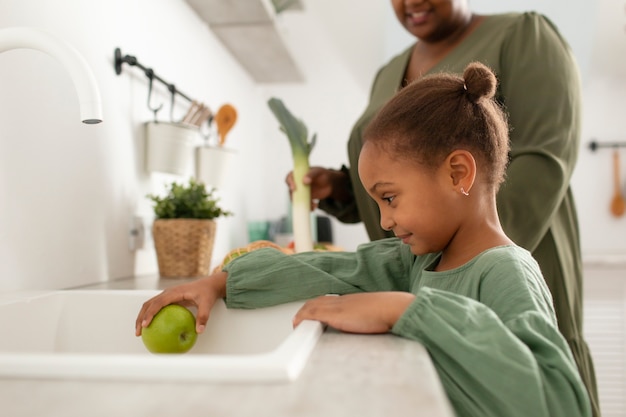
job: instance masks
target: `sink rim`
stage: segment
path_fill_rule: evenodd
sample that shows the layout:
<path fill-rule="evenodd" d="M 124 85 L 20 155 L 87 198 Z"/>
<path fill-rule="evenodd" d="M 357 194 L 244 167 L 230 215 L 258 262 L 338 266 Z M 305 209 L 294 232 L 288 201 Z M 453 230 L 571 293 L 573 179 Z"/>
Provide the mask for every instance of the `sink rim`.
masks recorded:
<path fill-rule="evenodd" d="M 128 380 L 138 381 L 207 382 L 273 383 L 294 381 L 299 376 L 324 329 L 323 324 L 317 321 L 305 320 L 297 327 L 281 342 L 277 348 L 269 352 L 252 354 L 171 355 L 165 354 L 112 353 L 94 354 L 90 353 L 46 352 L 28 352 L 0 351 L 0 378 L 53 379 Z M 4 305 L 31 301 L 38 298 L 69 293 L 75 294 L 86 293 L 103 295 L 110 293 L 119 295 L 124 294 L 145 295 L 146 299 L 160 292 L 151 290 L 78 290 L 59 290 L 23 297 L 19 299 L 0 302 L 0 307 Z"/>

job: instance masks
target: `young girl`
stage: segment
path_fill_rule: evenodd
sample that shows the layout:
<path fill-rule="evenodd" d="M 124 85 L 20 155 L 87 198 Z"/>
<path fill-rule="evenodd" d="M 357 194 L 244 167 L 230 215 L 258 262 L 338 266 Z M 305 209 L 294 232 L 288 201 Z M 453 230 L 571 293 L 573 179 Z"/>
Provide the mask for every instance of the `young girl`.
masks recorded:
<path fill-rule="evenodd" d="M 462 78 L 445 74 L 426 76 L 404 88 L 381 109 L 364 133 L 364 142 L 358 165 L 361 181 L 380 208 L 382 228 L 393 231 L 396 237 L 362 244 L 356 252 L 311 252 L 288 255 L 269 247 L 236 258 L 220 272 L 194 282 L 169 289 L 145 303 L 136 320 L 136 335 L 165 304 L 177 303 L 197 306 L 197 330 L 202 333 L 215 300 L 223 297 L 230 308 L 255 308 L 304 299 L 308 300 L 294 318 L 294 326 L 307 319 L 318 320 L 342 331 L 358 333 L 391 333 L 420 342 L 427 348 L 449 398 L 459 416 L 501 417 L 510 416 L 590 416 L 589 400 L 568 347 L 557 328 L 551 297 L 536 262 L 527 251 L 515 245 L 501 230 L 495 203 L 496 193 L 504 175 L 508 151 L 508 125 L 504 114 L 494 101 L 496 78 L 488 68 L 475 62 L 467 67 Z"/>

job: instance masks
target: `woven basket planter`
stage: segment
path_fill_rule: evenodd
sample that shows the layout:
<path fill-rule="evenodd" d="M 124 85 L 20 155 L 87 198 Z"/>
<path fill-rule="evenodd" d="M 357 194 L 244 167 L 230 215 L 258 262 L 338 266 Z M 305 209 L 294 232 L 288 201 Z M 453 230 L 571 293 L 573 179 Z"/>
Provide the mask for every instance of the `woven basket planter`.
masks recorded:
<path fill-rule="evenodd" d="M 184 278 L 205 276 L 209 274 L 215 234 L 216 224 L 215 220 L 183 219 L 156 219 L 153 224 L 153 236 L 155 245 L 160 276 L 166 278 Z"/>

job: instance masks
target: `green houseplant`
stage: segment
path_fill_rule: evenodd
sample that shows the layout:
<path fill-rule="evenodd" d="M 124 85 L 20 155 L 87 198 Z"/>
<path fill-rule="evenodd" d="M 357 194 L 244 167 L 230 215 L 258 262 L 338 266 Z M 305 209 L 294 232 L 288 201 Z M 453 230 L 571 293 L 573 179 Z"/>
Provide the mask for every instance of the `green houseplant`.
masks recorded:
<path fill-rule="evenodd" d="M 156 217 L 152 229 L 160 276 L 170 278 L 198 277 L 209 274 L 216 228 L 215 219 L 221 216 L 229 216 L 233 214 L 221 208 L 218 204 L 219 198 L 214 195 L 215 189 L 207 190 L 203 183 L 190 179 L 187 184 L 181 184 L 174 182 L 166 186 L 167 194 L 163 196 L 151 194 L 147 196 L 153 203 L 154 212 Z"/>

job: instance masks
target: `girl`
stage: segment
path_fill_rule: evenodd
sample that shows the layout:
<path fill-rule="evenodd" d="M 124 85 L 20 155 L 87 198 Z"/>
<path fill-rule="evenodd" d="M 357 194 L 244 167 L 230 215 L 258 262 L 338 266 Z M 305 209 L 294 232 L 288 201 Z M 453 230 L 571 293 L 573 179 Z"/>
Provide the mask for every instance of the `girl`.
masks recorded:
<path fill-rule="evenodd" d="M 202 333 L 214 301 L 223 297 L 230 308 L 255 308 L 302 299 L 308 300 L 294 318 L 294 327 L 304 320 L 318 320 L 342 331 L 358 333 L 391 333 L 420 342 L 428 349 L 450 401 L 459 416 L 569 416 L 591 416 L 589 400 L 568 346 L 557 328 L 551 297 L 538 266 L 530 253 L 512 243 L 502 230 L 496 210 L 496 192 L 504 177 L 508 151 L 508 128 L 505 115 L 495 102 L 496 78 L 483 64 L 472 63 L 465 70 L 463 78 L 445 74 L 426 76 L 404 88 L 382 108 L 365 131 L 365 139 L 358 166 L 360 179 L 381 210 L 381 226 L 397 236 L 361 245 L 355 253 L 311 252 L 288 255 L 269 247 L 236 258 L 222 271 L 194 282 L 169 289 L 145 303 L 136 320 L 137 336 L 165 304 L 179 303 L 197 306 L 197 330 Z M 323 296 L 337 293 L 340 297 Z"/>
<path fill-rule="evenodd" d="M 499 217 L 504 231 L 516 244 L 530 251 L 539 264 L 551 294 L 560 331 L 567 340 L 591 399 L 595 417 L 600 416 L 593 360 L 583 334 L 583 310 L 584 280 L 576 203 L 570 184 L 580 147 L 582 110 L 582 89 L 576 60 L 569 45 L 553 22 L 545 16 L 536 12 L 484 14 L 475 13 L 471 0 L 388 0 L 397 19 L 412 42 L 380 68 L 373 79 L 367 105 L 352 129 L 347 144 L 348 166 L 337 170 L 314 166 L 303 180 L 311 185 L 312 204 L 344 223 L 363 223 L 371 240 L 394 236 L 392 232 L 381 230 L 377 205 L 368 195 L 359 178 L 358 163 L 365 128 L 376 113 L 400 88 L 424 75 L 443 71 L 461 73 L 470 62 L 479 61 L 491 67 L 498 77 L 497 101 L 506 104 L 511 129 L 510 136 L 511 149 L 506 183 L 497 194 Z M 295 187 L 290 173 L 286 178 L 291 190 Z"/>

